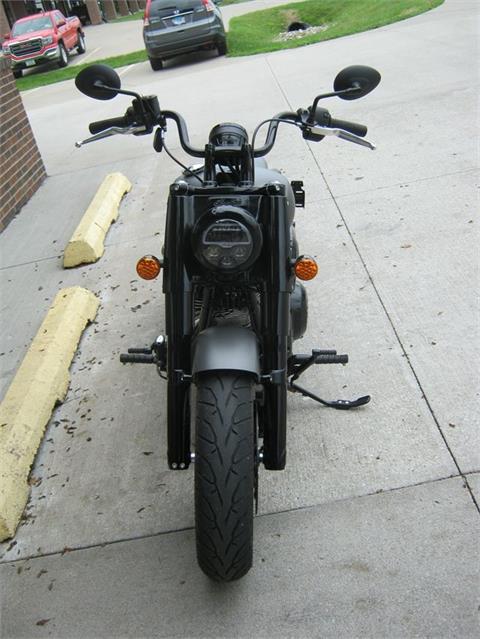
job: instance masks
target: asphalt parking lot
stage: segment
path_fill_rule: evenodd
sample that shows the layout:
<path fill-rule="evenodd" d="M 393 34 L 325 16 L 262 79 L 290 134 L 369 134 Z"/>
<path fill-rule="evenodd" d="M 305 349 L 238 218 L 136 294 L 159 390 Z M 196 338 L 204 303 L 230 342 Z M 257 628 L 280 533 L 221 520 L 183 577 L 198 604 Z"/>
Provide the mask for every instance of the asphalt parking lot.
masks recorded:
<path fill-rule="evenodd" d="M 316 93 L 329 90 L 336 72 L 352 63 L 378 67 L 384 79 L 375 92 L 356 102 L 331 101 L 326 105 L 336 117 L 367 123 L 376 152 L 333 140 L 307 145 L 295 131 L 283 130 L 268 162 L 306 185 L 307 207 L 296 215 L 301 250 L 317 256 L 321 275 L 308 286 L 310 308 L 309 329 L 298 350 L 333 347 L 350 354 L 350 366 L 311 370 L 305 385 L 330 398 L 372 394 L 372 404 L 356 412 L 331 411 L 291 395 L 287 470 L 281 473 L 261 472 L 259 514 L 256 519 L 254 568 L 242 581 L 224 586 L 210 583 L 196 567 L 193 530 L 192 472 L 172 473 L 166 465 L 165 389 L 153 370 L 120 366 L 117 355 L 130 346 L 149 344 L 164 329 L 160 284 L 137 280 L 135 260 L 144 253 L 160 253 L 168 186 L 179 170 L 166 156 L 156 157 L 149 138 L 117 138 L 75 149 L 73 142 L 88 136 L 87 122 L 122 114 L 129 103 L 125 96 L 102 104 L 80 95 L 71 81 L 27 91 L 23 100 L 50 177 L 0 237 L 1 330 L 0 335 L 0 398 L 7 388 L 59 287 L 81 284 L 96 293 L 102 303 L 95 323 L 86 330 L 71 369 L 71 385 L 66 401 L 55 410 L 33 468 L 32 495 L 15 539 L 0 545 L 1 637 L 457 637 L 468 639 L 478 636 L 480 462 L 478 424 L 479 335 L 478 286 L 478 72 L 478 4 L 473 0 L 447 0 L 439 9 L 377 30 L 298 49 L 247 58 L 186 57 L 154 74 L 147 62 L 119 70 L 124 86 L 146 94 L 157 93 L 162 107 L 180 111 L 187 120 L 193 145 L 201 145 L 216 122 L 239 121 L 251 132 L 258 122 L 280 111 L 309 105 Z M 62 251 L 105 174 L 121 170 L 134 185 L 108 235 L 105 254 L 97 264 L 66 271 L 61 266 Z M 166 140 L 183 161 L 187 161 L 172 130 Z"/>

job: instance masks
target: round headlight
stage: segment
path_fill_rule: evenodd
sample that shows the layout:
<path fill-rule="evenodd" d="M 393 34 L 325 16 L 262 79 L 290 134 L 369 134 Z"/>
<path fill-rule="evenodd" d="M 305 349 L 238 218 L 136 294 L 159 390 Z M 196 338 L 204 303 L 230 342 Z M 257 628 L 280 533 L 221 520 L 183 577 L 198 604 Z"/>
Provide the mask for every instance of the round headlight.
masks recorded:
<path fill-rule="evenodd" d="M 193 246 L 196 257 L 203 265 L 210 269 L 228 272 L 242 271 L 249 267 L 257 258 L 260 252 L 262 244 L 262 237 L 260 228 L 255 218 L 246 211 L 238 207 L 221 206 L 213 209 L 203 216 L 196 225 L 193 232 Z"/>

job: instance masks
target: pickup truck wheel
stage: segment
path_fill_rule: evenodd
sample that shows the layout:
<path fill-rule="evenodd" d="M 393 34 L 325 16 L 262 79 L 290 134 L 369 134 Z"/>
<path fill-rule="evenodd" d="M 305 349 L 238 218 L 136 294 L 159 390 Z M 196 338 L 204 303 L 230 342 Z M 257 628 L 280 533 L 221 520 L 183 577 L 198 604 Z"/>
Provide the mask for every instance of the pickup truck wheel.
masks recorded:
<path fill-rule="evenodd" d="M 163 68 L 163 62 L 161 59 L 157 58 L 149 58 L 150 64 L 151 64 L 151 68 L 155 71 L 160 70 Z"/>
<path fill-rule="evenodd" d="M 12 69 L 13 75 L 15 79 L 21 78 L 23 73 L 22 74 L 22 69 Z"/>
<path fill-rule="evenodd" d="M 58 66 L 61 68 L 66 67 L 68 64 L 68 57 L 67 52 L 63 43 L 58 44 L 59 48 L 60 57 L 58 62 Z"/>
<path fill-rule="evenodd" d="M 82 54 L 85 53 L 86 49 L 85 38 L 83 34 L 79 32 L 78 33 L 78 37 L 77 50 L 78 54 Z"/>

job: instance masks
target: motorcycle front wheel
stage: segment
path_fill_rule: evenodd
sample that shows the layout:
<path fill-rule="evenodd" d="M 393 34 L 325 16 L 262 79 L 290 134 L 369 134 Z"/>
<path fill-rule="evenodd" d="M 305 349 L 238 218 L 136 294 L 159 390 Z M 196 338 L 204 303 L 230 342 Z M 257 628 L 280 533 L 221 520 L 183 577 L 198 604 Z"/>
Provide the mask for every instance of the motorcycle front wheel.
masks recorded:
<path fill-rule="evenodd" d="M 254 387 L 254 379 L 246 373 L 220 372 L 203 373 L 196 381 L 195 508 L 197 559 L 200 567 L 207 576 L 216 581 L 232 581 L 240 578 L 248 572 L 252 564 L 253 542 L 253 508 L 256 447 Z"/>

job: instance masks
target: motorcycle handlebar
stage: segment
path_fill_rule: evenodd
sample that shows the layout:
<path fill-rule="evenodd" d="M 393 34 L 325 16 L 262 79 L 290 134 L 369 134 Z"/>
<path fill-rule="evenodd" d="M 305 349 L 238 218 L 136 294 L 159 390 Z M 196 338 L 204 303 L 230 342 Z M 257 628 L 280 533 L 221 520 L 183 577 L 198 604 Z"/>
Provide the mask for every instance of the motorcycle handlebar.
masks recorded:
<path fill-rule="evenodd" d="M 294 112 L 282 112 L 272 118 L 267 133 L 265 144 L 261 147 L 254 150 L 254 157 L 262 157 L 268 154 L 274 146 L 276 138 L 278 127 L 281 121 L 291 121 L 300 122 L 299 114 Z"/>
<path fill-rule="evenodd" d="M 162 116 L 166 119 L 173 120 L 177 126 L 181 146 L 185 152 L 194 157 L 205 158 L 205 148 L 199 149 L 191 146 L 186 123 L 183 117 L 175 111 L 162 111 Z M 275 143 L 278 126 L 281 120 L 298 120 L 298 114 L 293 112 L 284 112 L 275 116 L 270 123 L 264 146 L 254 150 L 254 157 L 262 157 L 269 153 Z"/>
<path fill-rule="evenodd" d="M 172 120 L 176 123 L 178 131 L 180 143 L 184 151 L 191 156 L 201 158 L 205 158 L 205 149 L 198 149 L 192 146 L 191 147 L 186 123 L 183 117 L 175 111 L 162 111 L 162 118 Z"/>
<path fill-rule="evenodd" d="M 264 145 L 254 149 L 254 157 L 263 157 L 271 151 L 275 143 L 279 124 L 283 121 L 290 121 L 298 124 L 305 123 L 304 118 L 306 112 L 300 110 L 296 112 L 287 111 L 278 114 L 271 119 L 265 140 Z M 205 148 L 194 148 L 190 142 L 186 123 L 183 117 L 176 111 L 161 111 L 161 118 L 157 123 L 164 127 L 166 119 L 173 120 L 177 127 L 180 143 L 184 151 L 191 156 L 205 159 Z M 124 116 L 97 121 L 89 124 L 89 132 L 94 135 L 113 127 L 124 128 L 131 126 L 136 118 L 129 108 Z M 322 125 L 331 128 L 342 129 L 363 138 L 367 133 L 367 127 L 357 123 L 332 118 L 326 109 L 322 109 Z"/>

